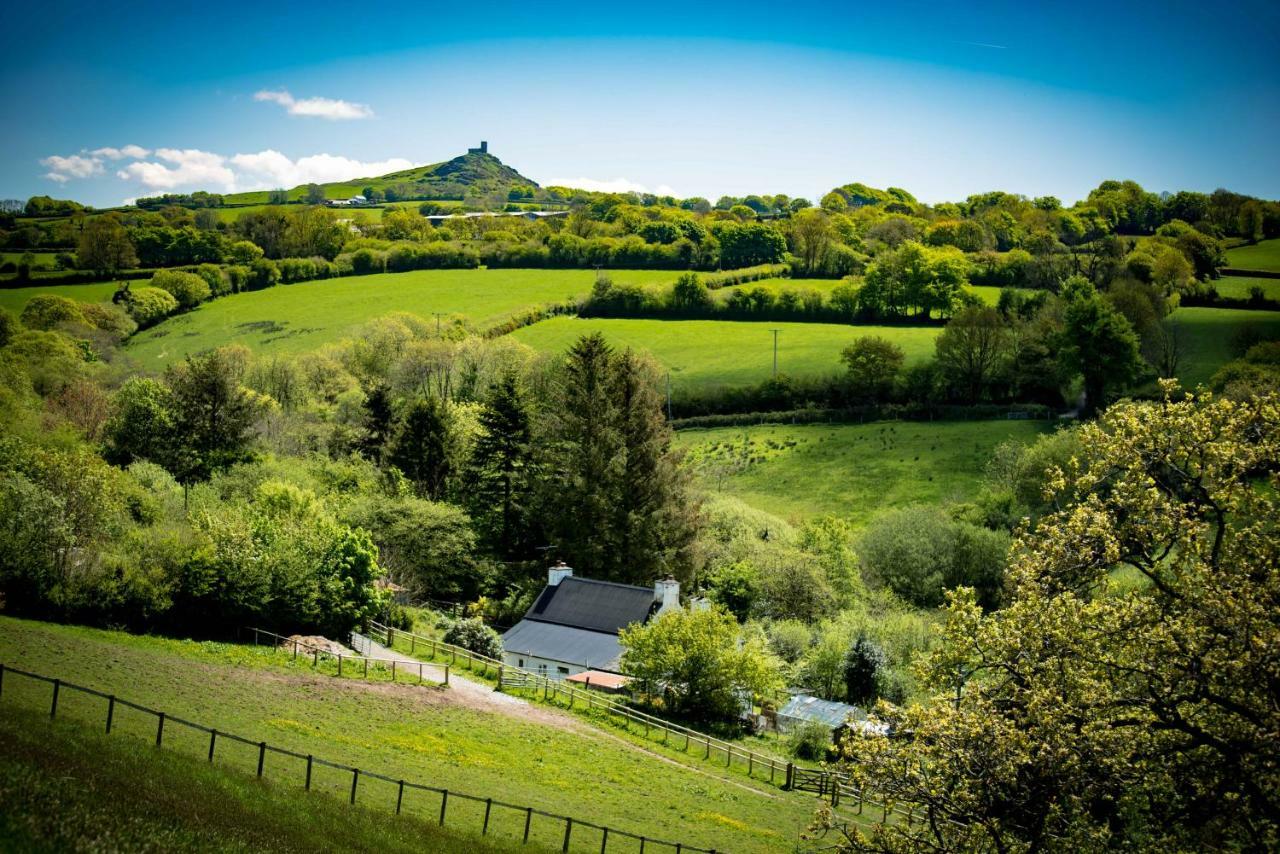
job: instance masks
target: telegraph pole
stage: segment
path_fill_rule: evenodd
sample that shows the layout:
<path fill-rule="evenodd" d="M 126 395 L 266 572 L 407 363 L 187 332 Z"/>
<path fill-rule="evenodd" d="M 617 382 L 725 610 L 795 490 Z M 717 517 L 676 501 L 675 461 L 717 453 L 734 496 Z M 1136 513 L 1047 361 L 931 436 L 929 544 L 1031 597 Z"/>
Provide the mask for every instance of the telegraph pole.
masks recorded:
<path fill-rule="evenodd" d="M 782 330 L 775 328 L 769 330 L 773 335 L 773 380 L 776 381 L 778 372 L 778 333 Z"/>
<path fill-rule="evenodd" d="M 671 387 L 670 371 L 668 372 L 666 376 L 666 383 L 667 413 L 669 423 L 672 419 Z"/>
<path fill-rule="evenodd" d="M 433 312 L 437 322 L 437 336 L 439 337 L 441 333 L 441 322 L 442 312 Z"/>

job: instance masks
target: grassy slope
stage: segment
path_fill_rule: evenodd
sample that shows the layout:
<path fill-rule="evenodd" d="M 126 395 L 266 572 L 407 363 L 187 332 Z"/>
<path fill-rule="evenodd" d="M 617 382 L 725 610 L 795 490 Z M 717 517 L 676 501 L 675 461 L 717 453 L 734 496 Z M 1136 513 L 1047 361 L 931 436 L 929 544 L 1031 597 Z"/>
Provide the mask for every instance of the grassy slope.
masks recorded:
<path fill-rule="evenodd" d="M 770 425 L 686 430 L 678 433 L 678 443 L 689 450 L 689 463 L 704 488 L 733 495 L 751 505 L 784 518 L 796 520 L 820 514 L 835 514 L 861 524 L 882 510 L 911 504 L 969 500 L 976 494 L 984 468 L 997 444 L 1008 439 L 1028 442 L 1051 426 L 1045 422 L 1013 421 L 982 422 L 880 422 L 863 425 Z M 742 465 L 743 456 L 757 461 Z"/>
<path fill-rule="evenodd" d="M 0 289 L 0 306 L 18 315 L 32 297 L 41 294 L 55 294 L 83 302 L 101 302 L 109 300 L 119 287 L 119 281 L 114 281 L 71 285 L 40 286 Z M 132 280 L 139 283 L 145 280 Z"/>
<path fill-rule="evenodd" d="M 720 300 L 727 300 L 732 291 L 740 289 L 747 290 L 762 286 L 776 293 L 790 289 L 804 289 L 815 290 L 827 296 L 844 280 L 836 279 L 772 278 L 750 283 L 722 288 L 715 292 L 716 298 Z M 1001 288 L 988 286 L 968 286 L 965 290 L 979 297 L 982 302 L 993 306 L 997 304 Z"/>
<path fill-rule="evenodd" d="M 1238 268 L 1259 270 L 1280 271 L 1280 239 L 1263 240 L 1256 244 L 1237 247 L 1227 250 L 1227 255 L 1229 266 Z"/>
<path fill-rule="evenodd" d="M 1280 299 L 1280 279 L 1249 277 L 1223 277 L 1211 283 L 1220 295 L 1225 297 L 1246 298 L 1250 297 L 1250 289 L 1254 287 L 1261 287 L 1265 297 L 1272 299 Z"/>
<path fill-rule="evenodd" d="M 203 305 L 195 311 L 171 319 L 133 338 L 128 351 L 146 367 L 157 368 L 195 352 L 233 342 L 245 343 L 258 352 L 301 352 L 338 339 L 369 319 L 399 311 L 408 311 L 430 319 L 432 312 L 465 315 L 479 327 L 493 324 L 524 308 L 587 294 L 596 276 L 592 270 L 486 270 L 429 270 L 306 282 L 224 297 Z M 615 281 L 649 282 L 673 279 L 676 274 L 662 271 L 610 271 Z"/>
<path fill-rule="evenodd" d="M 304 796 L 295 780 L 263 780 L 160 749 L 140 739 L 104 735 L 90 728 L 5 704 L 0 707 L 0 792 L 0 851 L 49 852 L 73 850 L 177 852 L 347 850 L 471 852 L 513 850 L 518 846 L 487 840 L 413 816 L 390 821 L 385 812 L 350 806 L 339 798 L 319 793 Z"/>
<path fill-rule="evenodd" d="M 516 331 L 512 336 L 541 351 L 562 352 L 581 335 L 600 330 L 614 345 L 649 351 L 671 371 L 673 386 L 750 385 L 767 379 L 772 375 L 773 341 L 770 329 L 779 329 L 779 372 L 796 376 L 833 373 L 840 369 L 839 352 L 856 338 L 867 335 L 879 335 L 897 342 L 906 352 L 909 364 L 931 355 L 939 327 L 892 327 L 805 323 L 588 319 L 556 317 Z"/>
<path fill-rule="evenodd" d="M 765 784 L 734 785 L 683 766 L 662 761 L 569 718 L 530 720 L 469 708 L 442 696 L 443 689 L 380 685 L 313 675 L 305 665 L 280 666 L 280 657 L 264 650 L 158 639 L 0 618 L 0 661 L 77 682 L 239 735 L 392 776 L 588 819 L 646 835 L 739 852 L 772 851 L 787 847 L 811 817 L 812 802 L 789 796 L 765 797 Z M 0 707 L 47 708 L 49 688 L 8 677 Z M 102 725 L 103 701 L 66 692 L 58 715 Z M 208 736 L 167 727 L 165 743 L 197 757 L 206 755 Z M 117 707 L 119 733 L 154 739 L 155 720 Z M 220 761 L 251 772 L 256 762 L 255 750 L 227 742 Z M 349 791 L 350 775 L 320 768 L 313 785 L 340 796 Z M 508 837 L 522 829 L 523 818 L 507 810 L 495 810 L 490 834 Z M 451 800 L 449 809 L 459 828 L 478 826 L 483 807 Z M 408 813 L 429 816 L 439 807 L 439 797 L 418 793 L 405 801 Z M 302 762 L 269 756 L 270 769 L 296 781 L 302 778 Z M 534 821 L 534 838 L 544 844 L 557 842 L 564 828 Z M 363 795 L 393 803 L 394 789 L 370 780 Z M 575 850 L 599 849 L 599 840 L 584 831 Z"/>
<path fill-rule="evenodd" d="M 1247 332 L 1269 339 L 1280 338 L 1280 312 L 1239 310 L 1212 308 L 1180 308 L 1171 315 L 1172 319 L 1180 324 L 1186 335 L 1186 353 L 1178 376 L 1185 386 L 1192 386 L 1207 381 L 1221 365 L 1239 355 L 1238 346 L 1240 336 Z"/>

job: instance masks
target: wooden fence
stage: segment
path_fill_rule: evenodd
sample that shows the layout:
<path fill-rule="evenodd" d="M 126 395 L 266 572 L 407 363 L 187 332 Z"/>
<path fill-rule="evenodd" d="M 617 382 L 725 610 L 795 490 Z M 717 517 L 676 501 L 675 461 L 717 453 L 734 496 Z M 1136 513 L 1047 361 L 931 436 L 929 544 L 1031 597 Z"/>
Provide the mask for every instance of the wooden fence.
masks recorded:
<path fill-rule="evenodd" d="M 717 854 L 717 850 L 652 838 L 573 817 L 485 797 L 396 778 L 257 741 L 190 721 L 96 690 L 58 679 L 6 666 L 0 661 L 0 700 L 4 695 L 5 678 L 15 676 L 49 684 L 52 689 L 49 713 L 51 719 L 56 718 L 62 691 L 75 691 L 105 700 L 105 732 L 111 734 L 118 706 L 130 709 L 156 718 L 155 747 L 163 747 L 166 727 L 182 727 L 209 735 L 207 761 L 213 763 L 219 743 L 230 742 L 256 749 L 256 772 L 258 777 L 265 777 L 268 755 L 287 757 L 305 764 L 304 789 L 310 792 L 313 782 L 313 773 L 318 766 L 350 774 L 349 803 L 355 805 L 360 792 L 368 790 L 370 781 L 387 784 L 395 796 L 394 814 L 402 814 L 407 794 L 422 792 L 439 796 L 438 824 L 445 826 L 450 802 L 461 800 L 484 806 L 481 835 L 488 835 L 495 809 L 513 812 L 518 822 L 523 821 L 522 843 L 528 844 L 535 817 L 557 823 L 556 837 L 562 852 L 568 852 L 572 843 L 582 849 L 584 841 L 589 843 L 589 850 L 598 850 L 604 854 L 624 846 L 627 850 L 639 852 L 669 850 L 681 854 Z M 429 815 L 436 820 L 434 806 Z M 369 795 L 365 794 L 362 801 L 369 802 Z M 583 840 L 584 831 L 592 838 Z M 563 823 L 563 836 L 557 829 Z"/>
<path fill-rule="evenodd" d="M 855 786 L 848 775 L 826 769 L 801 767 L 785 759 L 745 748 L 633 708 L 598 692 L 565 683 L 444 642 L 389 627 L 376 621 L 370 624 L 370 631 L 383 635 L 389 648 L 397 636 L 409 638 L 411 651 L 419 648 L 433 656 L 448 654 L 454 663 L 460 658 L 472 668 L 478 663 L 487 671 L 490 667 L 497 673 L 498 689 L 549 702 L 566 705 L 570 709 L 597 710 L 619 721 L 628 732 L 642 733 L 650 741 L 660 737 L 662 744 L 731 769 L 736 766 L 754 779 L 764 779 L 787 790 L 813 791 L 821 798 L 829 799 L 834 807 L 855 802 L 860 815 L 867 803 L 879 808 L 885 821 L 892 815 L 909 819 L 910 811 L 875 797 Z"/>
<path fill-rule="evenodd" d="M 369 679 L 369 662 L 375 663 L 375 675 L 379 665 L 385 669 L 389 667 L 391 681 L 397 681 L 397 665 L 400 672 L 411 674 L 416 670 L 419 685 L 424 682 L 424 668 L 433 668 L 442 673 L 443 678 L 437 681 L 446 686 L 449 685 L 450 665 L 439 664 L 406 659 L 389 659 L 337 653 L 262 629 L 249 628 L 253 635 L 255 646 L 260 644 L 263 636 L 274 640 L 273 646 L 287 650 L 292 646 L 292 656 L 295 661 L 300 651 L 311 654 L 313 661 L 313 667 L 318 667 L 321 660 L 337 659 L 337 676 L 344 676 L 344 661 L 357 663 L 360 667 L 354 668 L 348 667 L 348 673 L 359 668 L 362 678 Z"/>

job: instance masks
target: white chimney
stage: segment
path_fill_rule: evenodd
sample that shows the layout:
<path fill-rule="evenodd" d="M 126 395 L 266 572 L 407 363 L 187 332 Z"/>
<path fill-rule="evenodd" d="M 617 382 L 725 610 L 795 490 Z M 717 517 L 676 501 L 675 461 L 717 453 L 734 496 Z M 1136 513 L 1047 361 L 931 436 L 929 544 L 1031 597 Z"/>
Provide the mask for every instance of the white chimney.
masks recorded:
<path fill-rule="evenodd" d="M 660 615 L 670 610 L 679 610 L 679 598 L 680 584 L 673 577 L 669 576 L 656 582 L 654 590 L 654 601 L 660 605 L 655 615 Z"/>
<path fill-rule="evenodd" d="M 564 578 L 573 576 L 573 570 L 562 561 L 557 561 L 555 565 L 551 566 L 548 571 L 548 586 L 557 586 Z"/>

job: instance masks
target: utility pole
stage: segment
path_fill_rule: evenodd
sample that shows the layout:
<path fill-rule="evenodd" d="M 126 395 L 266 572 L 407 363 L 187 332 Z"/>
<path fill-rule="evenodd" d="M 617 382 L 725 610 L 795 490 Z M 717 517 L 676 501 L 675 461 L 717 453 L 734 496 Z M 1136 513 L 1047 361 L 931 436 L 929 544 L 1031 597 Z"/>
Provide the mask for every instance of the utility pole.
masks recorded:
<path fill-rule="evenodd" d="M 433 312 L 437 322 L 437 336 L 439 337 L 441 333 L 441 322 L 442 312 Z"/>
<path fill-rule="evenodd" d="M 778 335 L 780 329 L 775 328 L 770 330 L 773 334 L 773 380 L 776 381 L 778 372 Z"/>
<path fill-rule="evenodd" d="M 670 371 L 666 376 L 666 388 L 667 408 L 668 422 L 672 420 L 671 384 Z"/>

